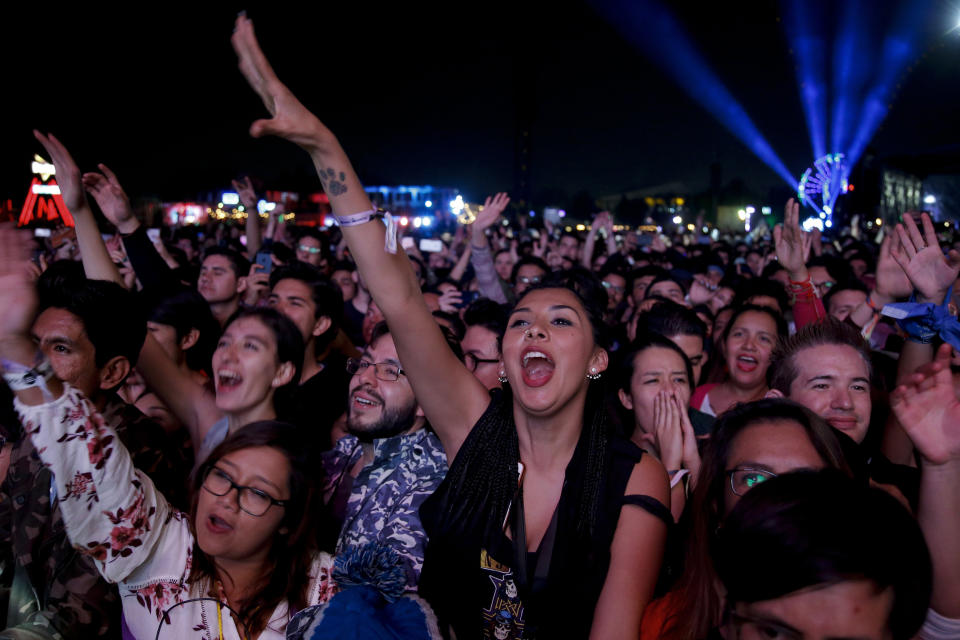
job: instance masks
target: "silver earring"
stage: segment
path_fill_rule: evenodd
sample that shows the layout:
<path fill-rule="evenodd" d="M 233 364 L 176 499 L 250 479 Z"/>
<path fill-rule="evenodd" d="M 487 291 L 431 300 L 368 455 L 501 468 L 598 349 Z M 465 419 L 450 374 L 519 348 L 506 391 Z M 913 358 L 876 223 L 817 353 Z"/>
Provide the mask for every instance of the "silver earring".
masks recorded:
<path fill-rule="evenodd" d="M 498 377 L 498 381 L 502 384 L 504 384 L 508 382 L 508 380 L 504 372 L 499 372 Z"/>
<path fill-rule="evenodd" d="M 602 374 L 596 371 L 598 370 L 594 367 L 595 368 L 591 368 L 590 373 L 587 374 L 586 377 L 591 380 L 596 380 L 600 379 L 601 375 Z"/>

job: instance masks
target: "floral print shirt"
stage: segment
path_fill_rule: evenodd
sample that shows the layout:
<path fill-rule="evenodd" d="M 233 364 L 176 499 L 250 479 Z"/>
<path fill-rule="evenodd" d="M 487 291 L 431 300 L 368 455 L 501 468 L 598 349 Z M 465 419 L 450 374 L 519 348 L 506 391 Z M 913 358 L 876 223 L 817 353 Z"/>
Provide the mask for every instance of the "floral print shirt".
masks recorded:
<path fill-rule="evenodd" d="M 218 603 L 213 599 L 187 603 L 188 599 L 208 597 L 208 589 L 187 582 L 191 570 L 194 541 L 186 514 L 173 508 L 145 474 L 133 466 L 130 455 L 101 416 L 81 393 L 65 384 L 62 397 L 42 405 L 28 406 L 17 401 L 14 406 L 41 459 L 54 473 L 60 508 L 73 547 L 92 557 L 99 572 L 109 581 L 118 583 L 126 623 L 136 638 L 154 638 L 161 624 L 160 638 L 211 640 L 218 637 Z M 332 559 L 328 554 L 319 554 L 312 567 L 309 604 L 322 604 L 331 598 L 336 587 L 330 577 Z M 259 638 L 272 640 L 284 638 L 286 623 L 293 612 L 288 612 L 286 603 L 279 604 Z M 222 610 L 223 638 L 238 640 L 242 637 L 227 609 Z"/>
<path fill-rule="evenodd" d="M 399 553 L 406 574 L 408 591 L 416 591 L 423 560 L 427 537 L 420 520 L 419 508 L 425 499 L 434 492 L 447 473 L 447 462 L 445 452 L 437 436 L 426 427 L 412 433 L 374 441 L 374 460 L 363 468 L 353 481 L 336 550 L 338 555 L 349 550 L 357 550 L 368 544 L 387 545 Z M 323 460 L 326 477 L 326 496 L 334 496 L 341 485 L 349 481 L 349 472 L 359 461 L 363 454 L 360 441 L 352 434 L 340 439 L 334 449 L 324 454 Z"/>

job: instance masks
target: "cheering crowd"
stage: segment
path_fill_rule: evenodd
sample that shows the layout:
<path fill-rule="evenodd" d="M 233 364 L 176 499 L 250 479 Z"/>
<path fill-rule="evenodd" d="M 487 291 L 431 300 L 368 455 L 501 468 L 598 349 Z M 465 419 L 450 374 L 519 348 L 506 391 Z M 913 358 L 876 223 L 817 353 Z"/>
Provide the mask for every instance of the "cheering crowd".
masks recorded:
<path fill-rule="evenodd" d="M 503 192 L 489 197 L 473 222 L 440 239 L 439 251 L 421 252 L 368 197 L 335 135 L 280 82 L 259 47 L 250 20 L 241 14 L 232 39 L 241 71 L 272 117 L 252 123 L 250 135 L 284 138 L 309 152 L 338 224 L 323 231 L 250 215 L 243 230 L 223 224 L 169 229 L 151 239 L 110 168 L 83 173 L 55 135 L 34 133 L 51 158 L 76 232 L 52 242 L 0 228 L 0 358 L 5 382 L 0 412 L 0 539 L 2 547 L 4 638 L 394 638 L 935 639 L 960 637 L 960 290 L 960 254 L 925 214 L 907 214 L 875 236 L 856 225 L 828 236 L 801 230 L 799 204 L 791 199 L 773 233 L 700 242 L 694 237 L 616 233 L 612 215 L 598 212 L 586 233 L 501 224 L 510 200 Z M 248 178 L 233 183 L 248 211 L 256 211 L 257 197 Z M 90 201 L 114 228 L 102 236 Z"/>

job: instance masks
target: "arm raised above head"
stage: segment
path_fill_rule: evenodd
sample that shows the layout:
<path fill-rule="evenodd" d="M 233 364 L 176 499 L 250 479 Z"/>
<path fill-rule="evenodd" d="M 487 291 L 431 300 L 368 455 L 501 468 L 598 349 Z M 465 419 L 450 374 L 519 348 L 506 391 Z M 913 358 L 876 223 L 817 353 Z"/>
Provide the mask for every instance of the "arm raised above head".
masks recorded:
<path fill-rule="evenodd" d="M 411 266 L 404 252 L 392 253 L 385 251 L 386 228 L 374 220 L 363 224 L 341 225 L 344 237 L 366 285 L 390 326 L 402 365 L 412 384 L 417 400 L 442 442 L 451 461 L 474 423 L 482 414 L 489 400 L 486 389 L 457 359 L 447 344 L 423 299 Z M 293 142 L 309 153 L 335 215 L 339 217 L 373 213 L 374 209 L 337 138 L 317 117 L 306 108 L 278 78 L 260 48 L 250 20 L 240 15 L 231 41 L 239 59 L 240 70 L 273 117 L 255 121 L 249 129 L 253 137 L 274 135 Z"/>

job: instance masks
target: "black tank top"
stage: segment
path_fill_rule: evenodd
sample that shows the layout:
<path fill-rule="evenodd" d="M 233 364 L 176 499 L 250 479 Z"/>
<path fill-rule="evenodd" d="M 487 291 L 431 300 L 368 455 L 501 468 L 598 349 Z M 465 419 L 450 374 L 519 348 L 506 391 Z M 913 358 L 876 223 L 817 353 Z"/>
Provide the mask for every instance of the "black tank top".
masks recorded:
<path fill-rule="evenodd" d="M 484 543 L 485 518 L 493 517 L 489 509 L 479 509 L 458 535 L 448 534 L 449 526 L 439 520 L 438 505 L 450 498 L 451 485 L 445 480 L 421 508 L 421 519 L 429 537 L 420 584 L 420 594 L 432 605 L 444 634 L 452 628 L 458 640 L 478 639 L 585 638 L 589 635 L 595 608 L 606 577 L 610 559 L 610 548 L 623 503 L 638 505 L 672 525 L 671 513 L 662 503 L 648 496 L 625 496 L 624 492 L 634 467 L 640 461 L 643 451 L 627 440 L 614 436 L 609 443 L 610 462 L 605 480 L 600 514 L 592 537 L 586 542 L 577 533 L 577 496 L 585 478 L 588 441 L 582 434 L 566 471 L 564 485 L 555 515 L 554 535 L 549 532 L 537 552 L 527 554 L 526 581 L 522 583 L 514 566 L 518 555 L 511 540 L 504 534 L 489 549 Z M 474 435 L 479 431 L 475 428 L 503 409 L 504 395 L 495 391 L 490 404 L 462 446 L 461 452 L 482 444 Z M 549 554 L 546 575 L 537 576 L 538 561 L 543 553 Z M 458 455 L 453 466 L 466 457 Z"/>

